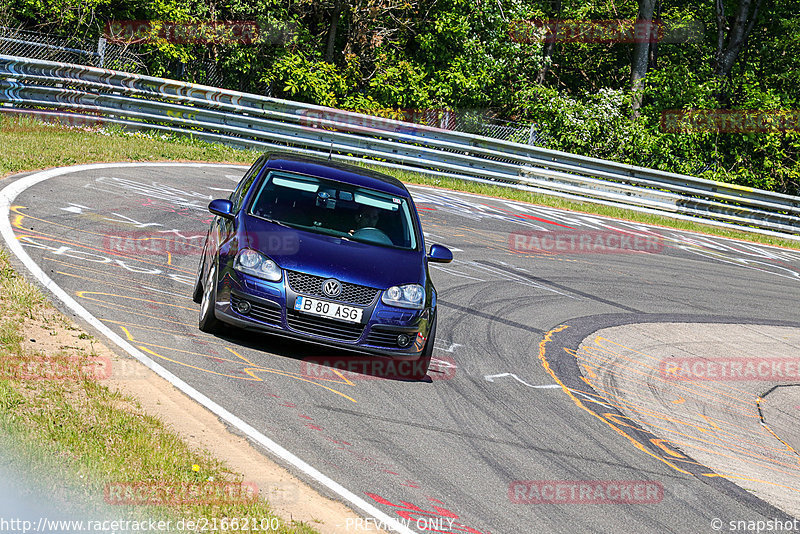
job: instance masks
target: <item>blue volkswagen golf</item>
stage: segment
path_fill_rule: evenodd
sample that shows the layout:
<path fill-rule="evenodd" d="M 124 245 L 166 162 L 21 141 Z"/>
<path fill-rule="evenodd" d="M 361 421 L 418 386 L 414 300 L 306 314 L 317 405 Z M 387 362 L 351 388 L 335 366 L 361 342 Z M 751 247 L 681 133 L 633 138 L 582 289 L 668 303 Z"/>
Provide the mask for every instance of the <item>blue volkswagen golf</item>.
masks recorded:
<path fill-rule="evenodd" d="M 437 321 L 436 292 L 429 275 L 428 262 L 452 262 L 452 252 L 442 245 L 432 245 L 427 254 L 419 218 L 410 193 L 400 181 L 379 173 L 326 160 L 279 154 L 262 154 L 244 176 L 229 198 L 213 200 L 208 207 L 214 217 L 205 242 L 193 296 L 200 305 L 199 329 L 211 333 L 220 333 L 227 325 L 291 337 L 368 354 L 371 359 L 391 358 L 391 362 L 407 363 L 402 376 L 421 380 L 426 376 L 433 349 Z"/>

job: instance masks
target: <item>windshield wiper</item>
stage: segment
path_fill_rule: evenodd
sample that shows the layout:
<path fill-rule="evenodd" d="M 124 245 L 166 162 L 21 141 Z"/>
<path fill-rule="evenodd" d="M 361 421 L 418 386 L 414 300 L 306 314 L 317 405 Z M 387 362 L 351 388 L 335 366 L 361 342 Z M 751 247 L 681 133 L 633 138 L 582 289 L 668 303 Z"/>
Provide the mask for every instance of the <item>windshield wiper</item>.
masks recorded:
<path fill-rule="evenodd" d="M 293 228 L 293 227 L 286 223 L 273 219 L 268 218 L 260 215 L 252 214 L 250 214 L 258 218 L 268 222 L 282 226 L 288 228 Z"/>

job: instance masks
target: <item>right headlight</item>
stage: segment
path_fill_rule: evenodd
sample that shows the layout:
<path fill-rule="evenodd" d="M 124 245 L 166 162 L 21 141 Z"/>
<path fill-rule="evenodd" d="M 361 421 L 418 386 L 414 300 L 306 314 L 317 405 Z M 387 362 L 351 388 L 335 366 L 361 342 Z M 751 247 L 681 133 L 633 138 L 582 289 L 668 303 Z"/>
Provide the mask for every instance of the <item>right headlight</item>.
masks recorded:
<path fill-rule="evenodd" d="M 279 266 L 272 260 L 263 254 L 253 249 L 242 249 L 237 255 L 234 264 L 234 269 L 241 272 L 270 281 L 276 282 L 281 280 L 282 272 Z"/>
<path fill-rule="evenodd" d="M 384 291 L 381 299 L 383 303 L 392 306 L 405 308 L 420 309 L 424 308 L 425 296 L 425 292 L 423 287 L 418 284 L 408 284 L 400 286 L 393 286 Z"/>

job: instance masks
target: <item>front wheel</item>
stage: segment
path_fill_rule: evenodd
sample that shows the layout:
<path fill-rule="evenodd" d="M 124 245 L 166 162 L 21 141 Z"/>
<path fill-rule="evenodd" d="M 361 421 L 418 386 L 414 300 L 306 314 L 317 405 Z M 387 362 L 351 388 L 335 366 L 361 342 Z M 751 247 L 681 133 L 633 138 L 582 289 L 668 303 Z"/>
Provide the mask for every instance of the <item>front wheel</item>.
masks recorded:
<path fill-rule="evenodd" d="M 204 258 L 200 263 L 199 271 L 196 277 L 194 285 L 192 298 L 195 303 L 200 304 L 202 303 L 203 289 L 203 285 L 201 281 L 201 277 L 203 276 L 204 264 Z"/>
<path fill-rule="evenodd" d="M 411 378 L 415 380 L 423 380 L 427 375 L 433 352 L 436 333 L 437 320 L 437 316 L 434 314 L 433 325 L 429 333 L 428 338 L 418 361 L 413 363 L 413 370 Z"/>
<path fill-rule="evenodd" d="M 209 273 L 203 286 L 199 320 L 199 329 L 204 332 L 213 334 L 219 332 L 222 323 L 215 317 L 216 291 L 216 267 L 212 265 L 209 269 Z"/>

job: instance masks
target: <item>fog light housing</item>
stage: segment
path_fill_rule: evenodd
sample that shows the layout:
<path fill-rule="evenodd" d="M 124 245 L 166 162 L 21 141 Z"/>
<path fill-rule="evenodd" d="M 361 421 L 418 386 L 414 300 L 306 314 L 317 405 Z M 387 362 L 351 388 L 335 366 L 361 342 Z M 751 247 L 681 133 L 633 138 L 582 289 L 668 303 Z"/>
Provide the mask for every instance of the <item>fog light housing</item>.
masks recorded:
<path fill-rule="evenodd" d="M 237 302 L 235 307 L 237 312 L 243 315 L 247 315 L 251 310 L 251 304 L 246 300 L 241 300 Z"/>
<path fill-rule="evenodd" d="M 405 348 L 409 346 L 411 342 L 411 338 L 406 334 L 401 334 L 397 335 L 396 341 L 397 345 L 402 348 Z"/>

